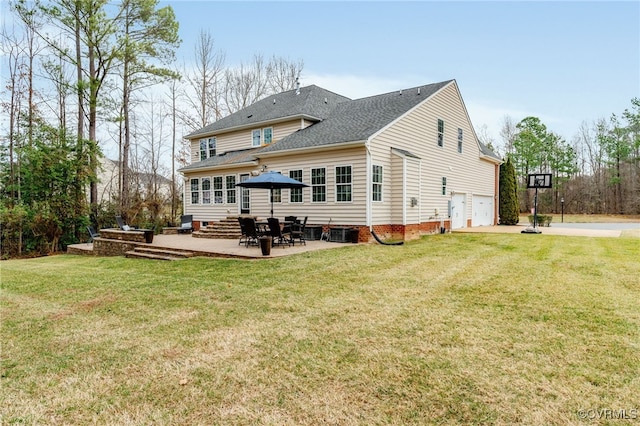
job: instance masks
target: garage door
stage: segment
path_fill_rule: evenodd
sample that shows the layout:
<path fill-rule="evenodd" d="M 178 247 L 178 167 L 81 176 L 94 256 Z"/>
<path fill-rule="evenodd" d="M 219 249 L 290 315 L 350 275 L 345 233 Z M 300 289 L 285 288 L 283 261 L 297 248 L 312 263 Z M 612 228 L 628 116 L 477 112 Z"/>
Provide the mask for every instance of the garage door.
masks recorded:
<path fill-rule="evenodd" d="M 494 221 L 494 202 L 492 196 L 482 196 L 474 195 L 472 201 L 472 226 L 489 226 L 493 225 Z"/>

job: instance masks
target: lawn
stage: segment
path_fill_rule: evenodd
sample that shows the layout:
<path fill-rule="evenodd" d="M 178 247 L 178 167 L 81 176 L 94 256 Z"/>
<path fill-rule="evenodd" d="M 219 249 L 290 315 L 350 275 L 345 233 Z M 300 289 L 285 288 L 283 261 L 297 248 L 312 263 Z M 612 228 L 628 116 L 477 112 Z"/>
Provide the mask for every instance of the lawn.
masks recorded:
<path fill-rule="evenodd" d="M 217 425 L 272 425 L 479 424 L 514 425 L 621 424 L 617 417 L 640 418 L 640 248 L 637 239 L 569 237 L 513 234 L 445 234 L 425 237 L 402 246 L 356 245 L 276 259 L 249 261 L 196 258 L 174 262 L 64 255 L 2 262 L 0 417 L 0 424 Z"/>

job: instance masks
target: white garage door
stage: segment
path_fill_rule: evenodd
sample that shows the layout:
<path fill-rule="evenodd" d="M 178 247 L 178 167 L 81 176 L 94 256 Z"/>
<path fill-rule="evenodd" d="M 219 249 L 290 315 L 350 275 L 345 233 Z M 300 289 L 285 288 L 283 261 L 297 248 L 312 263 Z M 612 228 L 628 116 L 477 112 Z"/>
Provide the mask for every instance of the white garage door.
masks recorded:
<path fill-rule="evenodd" d="M 494 210 L 493 197 L 489 196 L 482 196 L 474 195 L 472 201 L 472 226 L 489 226 L 493 225 L 494 221 Z"/>
<path fill-rule="evenodd" d="M 453 194 L 451 202 L 451 229 L 458 229 L 466 227 L 466 194 Z"/>

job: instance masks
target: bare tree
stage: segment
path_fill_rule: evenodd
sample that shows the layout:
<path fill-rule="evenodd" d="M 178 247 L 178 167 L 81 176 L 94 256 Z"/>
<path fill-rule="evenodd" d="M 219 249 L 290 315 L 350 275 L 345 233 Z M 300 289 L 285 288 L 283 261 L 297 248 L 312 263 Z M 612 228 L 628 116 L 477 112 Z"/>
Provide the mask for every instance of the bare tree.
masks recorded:
<path fill-rule="evenodd" d="M 223 116 L 220 105 L 224 84 L 224 72 L 225 54 L 215 48 L 214 37 L 207 31 L 201 30 L 194 49 L 194 65 L 192 69 L 185 69 L 184 74 L 187 84 L 193 92 L 193 96 L 186 96 L 184 100 L 188 106 L 187 111 L 197 111 L 196 117 L 189 113 L 182 114 L 181 119 L 189 128 L 194 130 L 205 126 Z"/>
<path fill-rule="evenodd" d="M 271 93 L 278 93 L 294 89 L 296 80 L 300 78 L 304 65 L 303 60 L 293 62 L 274 55 L 271 59 L 268 65 L 268 74 L 269 78 L 268 85 Z"/>
<path fill-rule="evenodd" d="M 500 136 L 502 137 L 504 148 L 504 155 L 513 154 L 514 150 L 513 144 L 515 137 L 517 133 L 516 124 L 510 116 L 506 115 L 503 117 L 502 126 L 500 132 Z"/>

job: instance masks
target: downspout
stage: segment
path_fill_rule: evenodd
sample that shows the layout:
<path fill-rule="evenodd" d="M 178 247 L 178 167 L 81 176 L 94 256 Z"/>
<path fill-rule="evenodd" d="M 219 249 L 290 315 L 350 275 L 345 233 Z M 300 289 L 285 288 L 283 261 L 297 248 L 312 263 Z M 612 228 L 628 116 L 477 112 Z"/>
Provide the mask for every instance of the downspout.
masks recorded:
<path fill-rule="evenodd" d="M 364 146 L 366 150 L 366 172 L 365 174 L 366 178 L 365 193 L 366 197 L 365 210 L 365 224 L 369 229 L 371 233 L 373 233 L 372 216 L 372 207 L 371 192 L 370 184 L 372 180 L 371 172 L 372 166 L 371 154 L 370 147 L 370 139 L 368 138 L 365 142 Z"/>
<path fill-rule="evenodd" d="M 403 188 L 402 193 L 402 224 L 404 228 L 407 223 L 407 161 L 406 157 L 403 157 L 402 160 L 403 176 L 403 180 L 402 184 Z"/>

